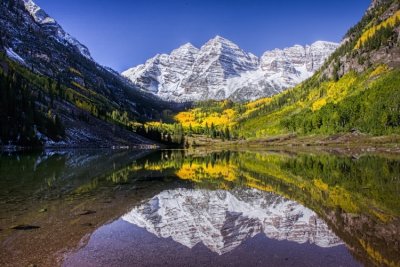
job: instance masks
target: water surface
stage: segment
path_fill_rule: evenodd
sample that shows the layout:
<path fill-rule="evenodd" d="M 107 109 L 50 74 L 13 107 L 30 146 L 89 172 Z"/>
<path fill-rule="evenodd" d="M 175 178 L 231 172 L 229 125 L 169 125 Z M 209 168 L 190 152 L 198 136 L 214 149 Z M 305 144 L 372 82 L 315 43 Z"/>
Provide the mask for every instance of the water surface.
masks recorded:
<path fill-rule="evenodd" d="M 163 151 L 154 152 L 138 151 L 73 151 L 1 155 L 0 160 L 0 266 L 20 266 L 32 264 L 43 266 L 274 266 L 354 266 L 367 265 L 398 266 L 400 262 L 400 175 L 400 160 L 397 156 L 371 155 L 344 156 L 321 153 L 300 153 L 247 151 L 243 152 L 225 151 L 215 152 Z"/>

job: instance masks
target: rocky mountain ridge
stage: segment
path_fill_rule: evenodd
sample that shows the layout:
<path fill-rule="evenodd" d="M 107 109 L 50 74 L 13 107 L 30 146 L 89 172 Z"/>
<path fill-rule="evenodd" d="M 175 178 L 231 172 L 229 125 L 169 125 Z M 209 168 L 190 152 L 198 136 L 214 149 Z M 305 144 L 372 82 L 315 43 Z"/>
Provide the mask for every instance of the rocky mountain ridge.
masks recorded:
<path fill-rule="evenodd" d="M 139 144 L 143 142 L 150 143 L 139 136 L 110 122 L 110 115 L 113 111 L 126 112 L 130 120 L 145 120 L 158 119 L 163 110 L 172 106 L 151 94 L 139 90 L 126 79 L 114 71 L 97 63 L 91 56 L 87 47 L 82 44 L 68 33 L 51 17 L 32 0 L 6 0 L 0 2 L 0 72 L 6 76 L 11 75 L 16 72 L 21 80 L 29 86 L 27 96 L 34 101 L 38 112 L 54 121 L 56 117 L 60 120 L 65 129 L 65 136 L 55 139 L 42 132 L 38 132 L 31 124 L 29 132 L 35 131 L 41 142 L 54 146 L 88 146 L 92 144 L 117 145 Z M 18 142 L 4 137 L 0 142 L 11 143 Z M 11 64 L 8 59 L 19 64 Z"/>
<path fill-rule="evenodd" d="M 347 32 L 339 48 L 330 57 L 321 70 L 324 77 L 337 80 L 351 71 L 361 73 L 371 67 L 384 64 L 391 68 L 400 68 L 400 1 L 396 0 L 373 0 L 361 20 Z"/>
<path fill-rule="evenodd" d="M 164 103 L 152 95 L 139 90 L 115 71 L 96 62 L 91 56 L 89 49 L 68 33 L 57 22 L 32 0 L 16 0 L 12 1 L 4 1 L 0 6 L 2 10 L 0 14 L 0 31 L 2 35 L 0 49 L 4 49 L 8 56 L 19 63 L 23 63 L 28 68 L 35 73 L 55 79 L 59 79 L 61 83 L 69 86 L 73 89 L 78 90 L 82 87 L 93 90 L 109 99 L 117 106 L 136 114 L 150 114 L 152 108 L 157 108 Z M 147 103 L 142 106 L 142 102 Z"/>
<path fill-rule="evenodd" d="M 54 38 L 61 43 L 72 45 L 74 47 L 84 56 L 91 60 L 93 60 L 87 47 L 82 44 L 68 33 L 64 31 L 62 27 L 58 24 L 56 20 L 48 15 L 47 13 L 31 0 L 23 0 L 25 8 L 29 13 L 35 21 L 37 23 L 46 27 L 52 33 Z"/>
<path fill-rule="evenodd" d="M 289 48 L 272 50 L 264 53 L 261 58 L 246 52 L 232 42 L 220 36 L 216 36 L 205 44 L 199 49 L 189 43 L 180 47 L 169 54 L 160 54 L 150 59 L 146 63 L 130 69 L 121 74 L 126 77 L 139 87 L 154 94 L 167 101 L 183 102 L 213 99 L 215 100 L 230 99 L 237 101 L 253 100 L 262 97 L 271 96 L 296 85 L 308 78 L 323 65 L 326 58 L 339 46 L 335 43 L 318 41 L 309 46 L 296 45 Z"/>

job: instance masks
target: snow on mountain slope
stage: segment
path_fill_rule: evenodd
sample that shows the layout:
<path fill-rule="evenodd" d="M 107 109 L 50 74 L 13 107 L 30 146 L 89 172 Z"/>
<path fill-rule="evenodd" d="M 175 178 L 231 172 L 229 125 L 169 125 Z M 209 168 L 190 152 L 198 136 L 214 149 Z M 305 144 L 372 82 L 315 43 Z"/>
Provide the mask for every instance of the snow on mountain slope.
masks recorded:
<path fill-rule="evenodd" d="M 26 65 L 26 64 L 23 58 L 13 51 L 14 50 L 10 48 L 6 48 L 6 53 L 9 58 L 12 59 L 17 62 L 21 64 Z"/>
<path fill-rule="evenodd" d="M 58 116 L 65 129 L 65 137 L 54 140 L 37 127 L 28 125 L 44 145 L 62 147 L 71 146 L 75 147 L 104 146 L 117 146 L 139 144 L 150 144 L 154 143 L 132 132 L 114 125 L 100 116 L 90 116 L 99 113 L 108 113 L 114 110 L 122 110 L 128 112 L 129 116 L 148 120 L 158 116 L 165 109 L 171 109 L 170 105 L 152 94 L 141 91 L 124 77 L 111 69 L 101 65 L 91 58 L 88 49 L 63 30 L 59 24 L 34 2 L 30 0 L 13 0 L 11 1 L 0 1 L 0 53 L 4 53 L 8 58 L 26 66 L 34 75 L 23 75 L 24 83 L 31 81 L 37 85 L 29 86 L 29 90 L 37 90 L 45 85 L 35 83 L 36 75 L 49 78 L 49 85 L 56 81 L 64 88 L 68 88 L 68 93 L 56 99 L 51 107 L 53 116 Z M 36 107 L 44 116 L 46 112 L 41 107 L 47 106 L 48 93 L 44 92 L 43 101 L 35 101 Z M 0 68 L 8 71 L 8 60 L 2 60 Z M 22 75 L 20 68 L 11 66 L 16 71 L 16 75 Z M 85 121 L 81 120 L 77 114 L 85 114 Z M 37 92 L 32 92 L 33 99 L 36 99 Z M 91 107 L 88 112 L 87 106 Z"/>
<path fill-rule="evenodd" d="M 170 55 L 164 54 L 149 59 L 146 63 L 130 69 L 121 74 L 143 89 L 149 91 L 165 100 L 180 102 L 214 99 L 219 100 L 229 98 L 238 101 L 252 100 L 262 97 L 274 95 L 286 89 L 294 86 L 312 76 L 314 72 L 320 68 L 328 56 L 337 48 L 338 44 L 322 41 L 318 41 L 310 46 L 304 46 L 297 45 L 282 50 L 278 49 L 266 52 L 259 60 L 255 55 L 246 52 L 230 41 L 220 36 L 217 36 L 198 49 L 189 43 L 173 51 Z"/>
<path fill-rule="evenodd" d="M 286 240 L 301 243 L 312 243 L 322 247 L 331 247 L 343 244 L 341 240 L 331 232 L 325 222 L 320 219 L 314 212 L 295 202 L 275 194 L 252 189 L 238 190 L 231 192 L 219 190 L 220 191 L 177 189 L 162 192 L 149 201 L 134 209 L 122 217 L 122 219 L 145 229 L 151 233 L 161 238 L 171 238 L 175 241 L 190 248 L 194 247 L 197 243 L 202 243 L 212 251 L 221 255 L 231 251 L 237 247 L 244 241 L 260 233 L 264 233 L 269 238 L 279 240 Z"/>
<path fill-rule="evenodd" d="M 23 0 L 25 8 L 30 14 L 32 16 L 36 23 L 47 26 L 50 30 L 54 31 L 54 35 L 57 41 L 63 44 L 71 45 L 77 48 L 81 54 L 87 58 L 93 60 L 87 47 L 83 45 L 68 33 L 64 31 L 62 27 L 58 24 L 54 18 L 50 17 L 47 13 L 31 0 Z"/>
<path fill-rule="evenodd" d="M 157 55 L 153 58 L 148 60 L 146 64 L 140 65 L 127 71 L 125 74 L 135 80 L 148 90 L 156 94 L 159 90 L 159 83 L 165 84 L 163 90 L 160 94 L 164 93 L 167 94 L 173 94 L 173 89 L 186 77 L 190 75 L 192 66 L 200 50 L 188 43 L 175 50 L 169 55 L 163 54 Z"/>

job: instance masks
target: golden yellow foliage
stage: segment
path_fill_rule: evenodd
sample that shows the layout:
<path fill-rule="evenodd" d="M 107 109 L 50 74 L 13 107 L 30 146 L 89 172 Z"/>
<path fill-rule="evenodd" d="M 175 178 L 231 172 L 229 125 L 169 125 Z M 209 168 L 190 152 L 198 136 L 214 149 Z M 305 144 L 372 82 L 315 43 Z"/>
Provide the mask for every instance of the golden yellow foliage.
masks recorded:
<path fill-rule="evenodd" d="M 149 127 L 151 127 L 160 128 L 162 125 L 162 123 L 153 121 L 151 122 L 147 122 L 145 125 Z"/>
<path fill-rule="evenodd" d="M 185 180 L 190 180 L 200 182 L 205 178 L 210 179 L 223 179 L 227 181 L 233 181 L 236 179 L 235 172 L 235 167 L 230 165 L 216 164 L 215 165 L 202 163 L 203 164 L 193 163 L 186 163 L 175 173 L 179 178 Z"/>
<path fill-rule="evenodd" d="M 314 181 L 314 185 L 318 188 L 324 191 L 327 191 L 329 188 L 328 184 L 324 183 L 321 179 L 315 179 Z"/>
<path fill-rule="evenodd" d="M 357 78 L 353 73 L 349 73 L 341 78 L 338 82 L 329 81 L 321 84 L 320 87 L 325 91 L 325 95 L 320 98 L 319 91 L 315 90 L 311 91 L 307 98 L 308 101 L 310 101 L 312 111 L 317 111 L 323 107 L 328 103 L 332 102 L 335 103 L 339 102 L 351 93 L 351 91 L 356 91 L 352 87 L 355 82 L 356 82 Z"/>
<path fill-rule="evenodd" d="M 371 72 L 370 77 L 371 78 L 379 76 L 382 74 L 386 73 L 389 69 L 388 65 L 382 64 L 378 66 L 375 70 Z"/>
<path fill-rule="evenodd" d="M 193 109 L 189 111 L 181 112 L 176 115 L 175 118 L 182 126 L 187 128 L 191 126 L 194 128 L 199 127 L 205 127 L 206 125 L 211 126 L 212 123 L 216 126 L 230 126 L 233 124 L 237 114 L 235 110 L 231 109 L 226 109 L 219 113 L 215 112 L 209 113 L 204 112 L 200 109 L 196 108 L 198 109 Z"/>
<path fill-rule="evenodd" d="M 101 98 L 106 101 L 108 101 L 104 96 L 100 95 L 99 95 L 94 91 L 90 89 L 85 88 L 85 87 L 78 83 L 74 81 L 72 82 L 71 83 L 71 84 L 80 89 L 84 92 L 90 95 L 97 96 Z"/>
<path fill-rule="evenodd" d="M 246 104 L 246 110 L 243 115 L 243 117 L 249 116 L 252 113 L 256 111 L 262 107 L 264 105 L 265 105 L 269 104 L 272 100 L 272 98 L 264 98 L 250 102 Z"/>
<path fill-rule="evenodd" d="M 209 125 L 213 124 L 216 126 L 221 126 L 228 125 L 230 122 L 229 117 L 224 114 L 212 113 L 211 115 L 205 118 L 202 124 L 204 127 L 206 123 L 207 124 Z"/>
<path fill-rule="evenodd" d="M 78 83 L 74 81 L 72 81 L 71 84 L 80 89 L 84 91 L 88 90 L 87 89 Z"/>
<path fill-rule="evenodd" d="M 365 31 L 357 42 L 355 48 L 355 49 L 359 49 L 365 41 L 374 36 L 377 31 L 384 27 L 393 26 L 395 25 L 396 21 L 396 20 L 400 20 L 400 11 L 399 9 L 396 13 L 384 21 L 377 25 L 371 27 Z"/>
<path fill-rule="evenodd" d="M 318 100 L 312 104 L 312 111 L 316 111 L 320 109 L 324 106 L 325 106 L 327 102 L 326 99 L 320 99 Z"/>
<path fill-rule="evenodd" d="M 392 267 L 399 266 L 400 262 L 394 262 L 384 257 L 379 251 L 375 249 L 369 244 L 365 241 L 361 239 L 359 239 L 359 242 L 364 249 L 371 258 L 372 259 L 380 266 L 388 266 Z"/>
<path fill-rule="evenodd" d="M 265 104 L 267 104 L 271 102 L 272 98 L 263 98 L 261 99 L 260 99 L 250 102 L 246 104 L 247 109 L 256 109 L 256 108 Z"/>
<path fill-rule="evenodd" d="M 229 121 L 233 120 L 234 119 L 236 115 L 236 111 L 235 111 L 232 109 L 227 109 L 223 111 L 223 116 L 226 116 Z"/>
<path fill-rule="evenodd" d="M 332 188 L 329 191 L 329 196 L 328 201 L 334 206 L 338 206 L 340 207 L 347 212 L 352 213 L 356 213 L 360 212 L 359 207 L 355 203 L 353 196 L 350 192 L 345 189 L 337 186 Z"/>
<path fill-rule="evenodd" d="M 191 125 L 192 127 L 196 127 L 201 125 L 196 118 L 196 114 L 201 110 L 197 109 L 194 109 L 192 110 L 178 113 L 175 117 L 175 121 L 176 120 L 184 127 L 188 127 Z"/>
<path fill-rule="evenodd" d="M 81 74 L 82 73 L 77 70 L 77 69 L 70 67 L 69 70 L 70 72 L 79 76 L 84 76 Z"/>

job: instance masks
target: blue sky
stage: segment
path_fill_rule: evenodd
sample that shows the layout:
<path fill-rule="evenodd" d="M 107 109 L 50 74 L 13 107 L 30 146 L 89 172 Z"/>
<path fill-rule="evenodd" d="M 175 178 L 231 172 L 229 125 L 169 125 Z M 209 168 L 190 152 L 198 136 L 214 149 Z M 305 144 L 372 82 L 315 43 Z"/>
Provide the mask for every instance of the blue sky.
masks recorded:
<path fill-rule="evenodd" d="M 308 44 L 318 40 L 322 40 L 339 42 L 347 30 L 359 20 L 369 5 L 370 0 L 345 0 L 325 1 L 305 0 L 301 1 L 281 0 L 276 1 L 260 0 L 114 0 L 34 0 L 41 7 L 61 24 L 65 30 L 74 36 L 89 48 L 94 58 L 100 63 L 120 71 L 144 62 L 158 53 L 167 53 L 185 43 L 190 42 L 198 47 L 216 35 L 220 35 L 238 44 L 242 49 L 260 56 L 264 51 L 276 48 L 282 48 L 298 44 Z"/>

